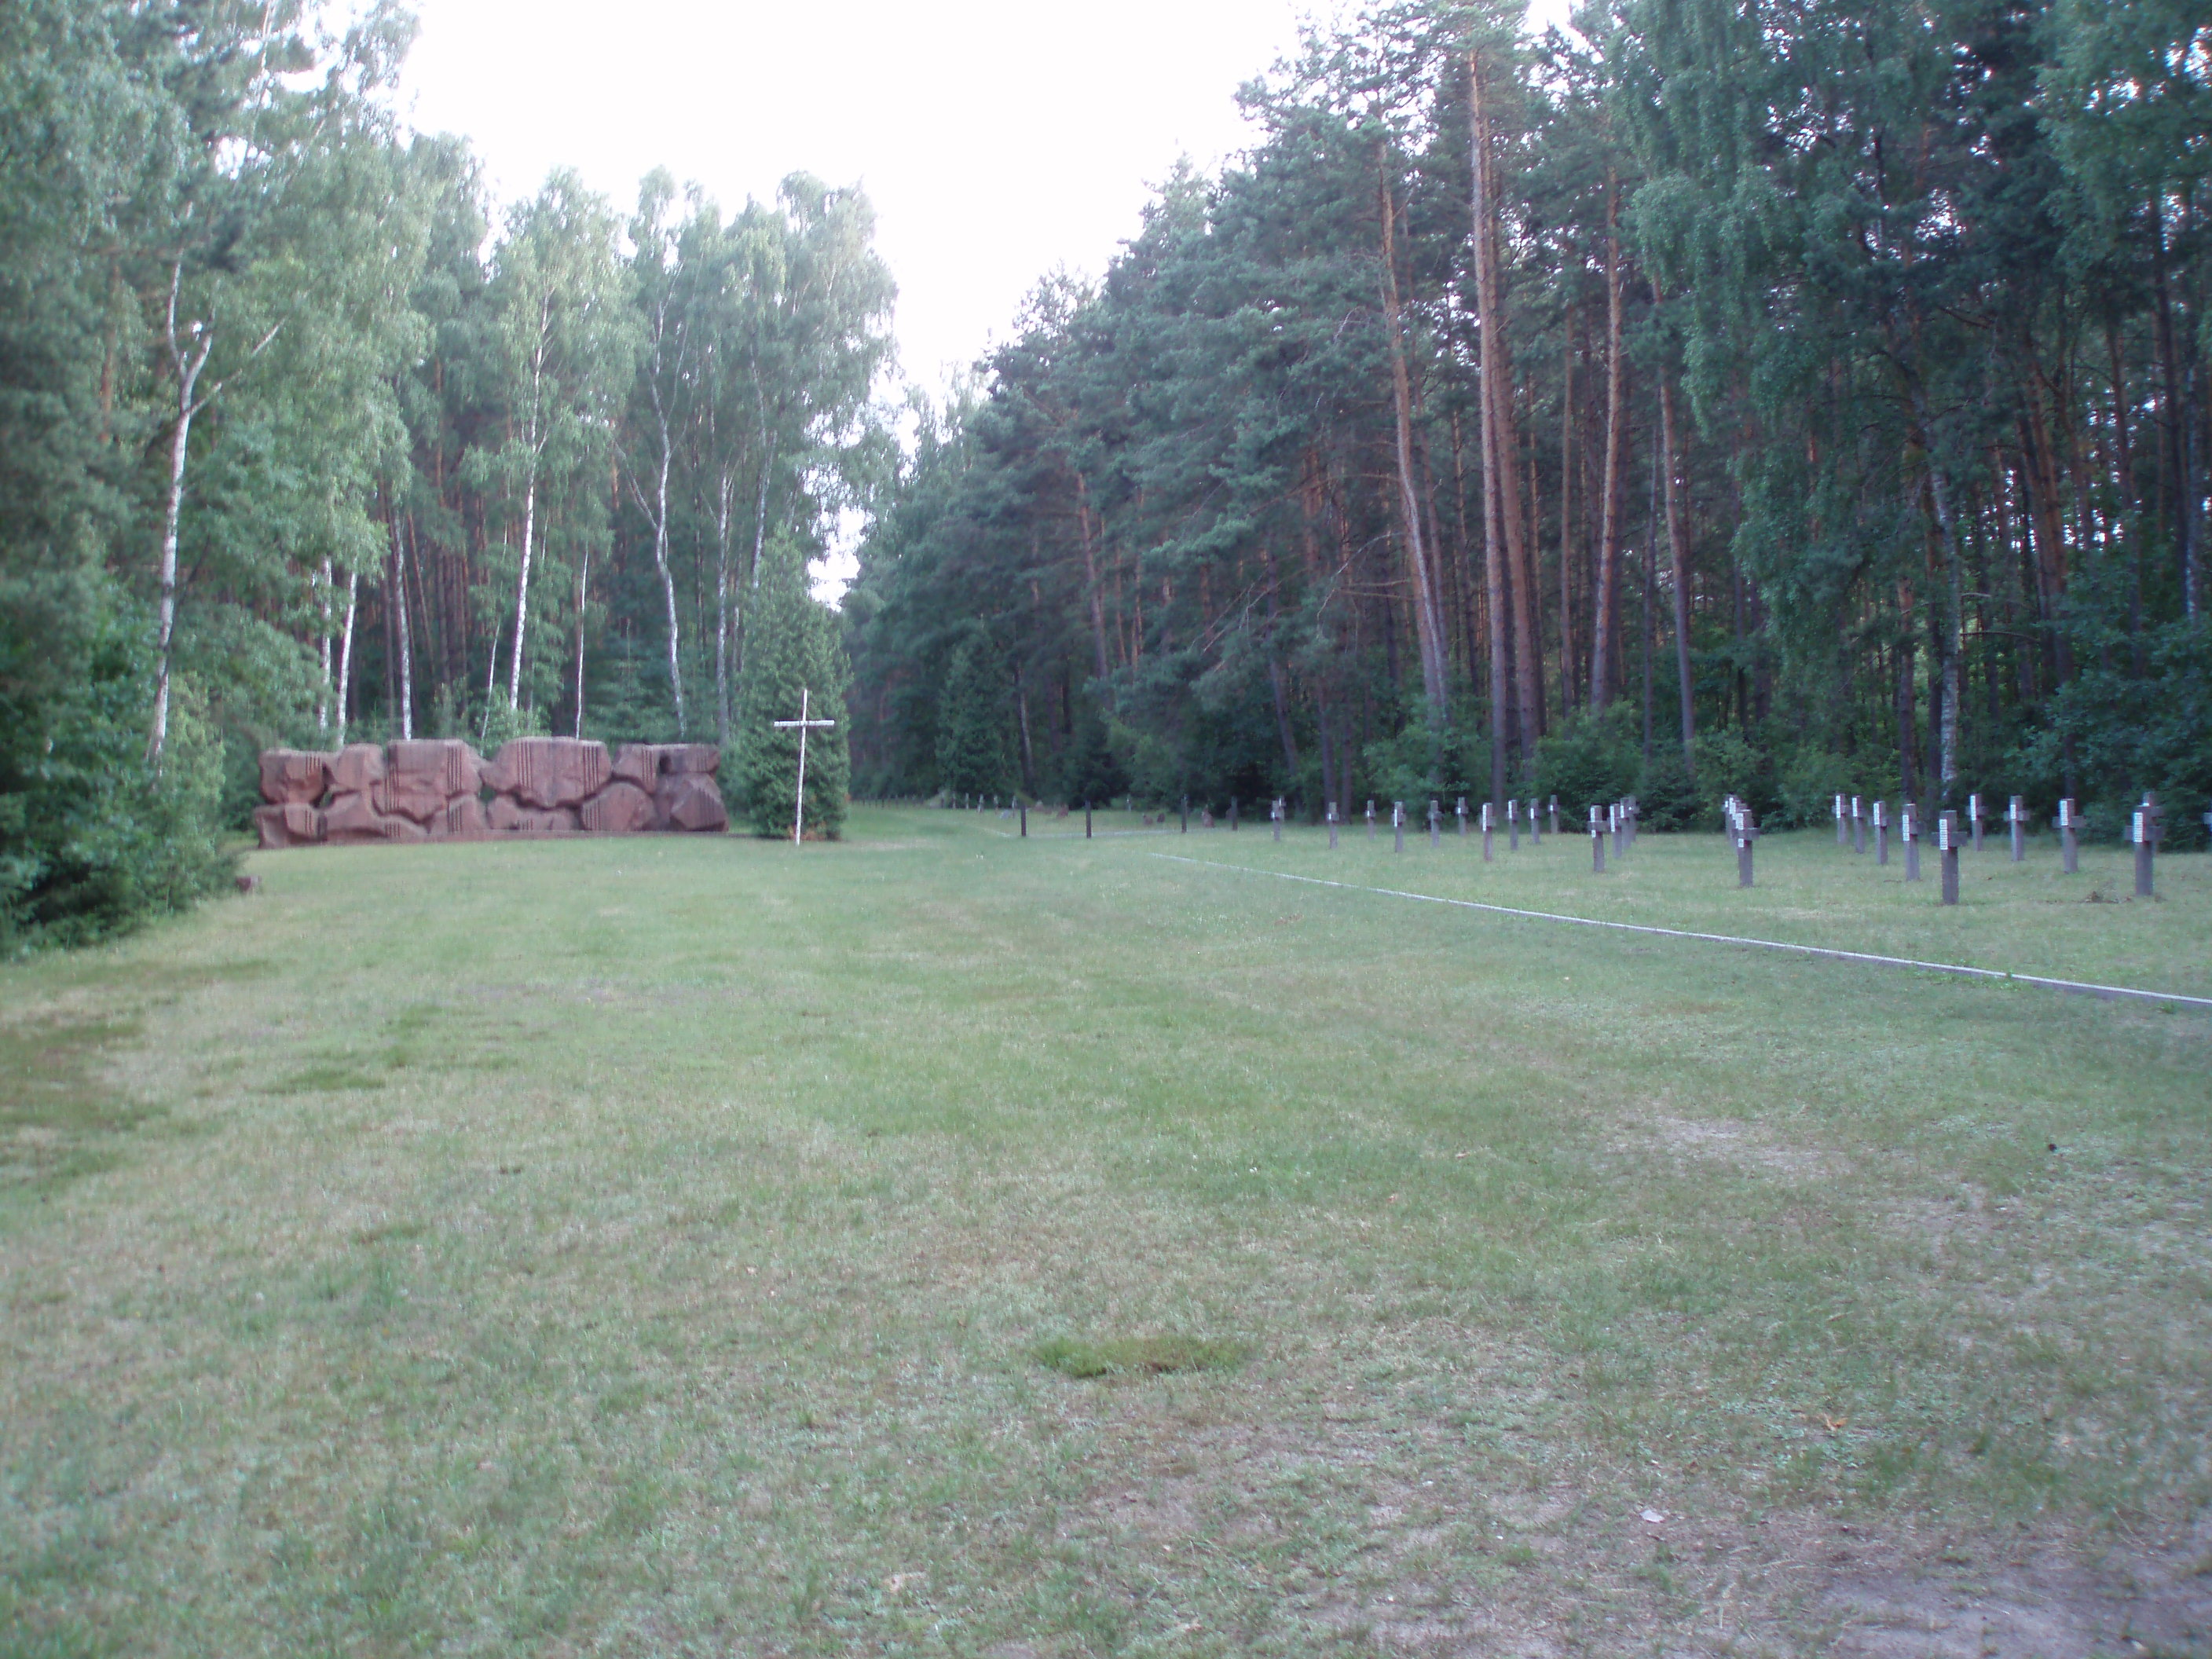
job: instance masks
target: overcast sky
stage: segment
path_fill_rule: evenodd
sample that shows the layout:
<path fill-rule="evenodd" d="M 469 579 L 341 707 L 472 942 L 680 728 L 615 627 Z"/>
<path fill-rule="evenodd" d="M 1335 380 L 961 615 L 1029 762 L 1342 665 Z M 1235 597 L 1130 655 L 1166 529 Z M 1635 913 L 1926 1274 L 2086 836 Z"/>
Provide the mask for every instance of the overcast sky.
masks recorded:
<path fill-rule="evenodd" d="M 627 211 L 641 177 L 655 164 L 703 185 L 730 211 L 796 169 L 865 188 L 878 215 L 878 244 L 901 288 L 896 329 L 906 375 L 933 388 L 1001 334 L 1035 281 L 1059 264 L 1096 275 L 1136 226 L 1148 190 L 1183 153 L 1210 167 L 1245 143 L 1235 89 L 1296 45 L 1297 20 L 1329 0 L 1121 0 L 1112 5 L 1041 5 L 1031 0 L 836 0 L 808 5 L 721 0 L 412 0 L 422 25 L 403 93 L 418 128 L 468 135 L 503 200 L 528 194 L 555 165 L 570 164 Z"/>

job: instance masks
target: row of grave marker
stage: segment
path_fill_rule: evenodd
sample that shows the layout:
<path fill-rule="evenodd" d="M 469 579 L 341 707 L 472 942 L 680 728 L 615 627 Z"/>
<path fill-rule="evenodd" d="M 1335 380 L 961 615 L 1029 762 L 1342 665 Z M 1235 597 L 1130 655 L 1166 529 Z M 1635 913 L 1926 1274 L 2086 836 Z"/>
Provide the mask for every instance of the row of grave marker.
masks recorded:
<path fill-rule="evenodd" d="M 1945 811 L 1936 820 L 1936 842 L 1941 860 L 1941 904 L 1959 903 L 1959 860 L 1961 850 L 1983 851 L 1985 818 L 1981 795 L 1971 794 L 1964 827 L 1956 811 Z M 1875 799 L 1869 811 L 1861 797 L 1837 794 L 1833 803 L 1838 846 L 1863 855 L 1871 828 L 1877 866 L 1888 864 L 1890 823 L 1886 800 Z M 2125 839 L 2134 848 L 2135 895 L 2146 898 L 2154 897 L 2154 851 L 2164 836 L 2163 813 L 2154 793 L 2148 792 L 2130 816 Z M 1724 804 L 1724 833 L 1734 837 L 1738 854 L 1740 886 L 1753 886 L 1752 842 L 1759 835 L 1753 814 L 1732 794 Z M 2052 824 L 2060 836 L 2062 868 L 2066 874 L 2079 872 L 2079 805 L 2069 797 L 2060 801 Z M 1922 829 L 1914 802 L 1903 802 L 1897 826 L 1904 845 L 1906 881 L 1919 881 Z M 2002 822 L 2008 825 L 2011 862 L 2026 860 L 2026 833 L 2031 819 L 2021 796 L 2010 796 Z M 2212 829 L 2212 812 L 2204 820 Z"/>
<path fill-rule="evenodd" d="M 1941 865 L 1941 904 L 1959 903 L 1960 852 L 1967 840 L 1976 854 L 1983 850 L 1984 822 L 1981 795 L 1971 794 L 1964 830 L 1955 810 L 1940 814 L 1935 828 Z M 1838 844 L 1863 855 L 1871 827 L 1877 866 L 1888 865 L 1890 828 L 1887 801 L 1876 799 L 1869 811 L 1862 797 L 1834 797 Z M 1588 807 L 1594 873 L 1605 873 L 1608 839 L 1616 862 L 1634 845 L 1638 812 L 1635 798 Z M 2163 813 L 2154 793 L 2148 792 L 2130 816 L 2125 840 L 2134 848 L 2136 896 L 2154 896 L 2154 849 L 2164 836 Z M 1732 793 L 1723 801 L 1723 833 L 1735 842 L 1740 888 L 1754 885 L 1753 844 L 1760 833 L 1748 807 Z M 2052 824 L 2060 833 L 2063 869 L 2069 874 L 2078 872 L 2079 806 L 2071 798 L 2062 799 Z M 1921 826 L 1915 803 L 1905 801 L 1898 821 L 1908 883 L 1920 880 Z M 2011 796 L 2003 821 L 2009 825 L 2012 862 L 2025 861 L 2025 835 L 2029 818 L 2021 797 Z M 1483 801 L 1474 815 L 1481 834 L 1485 862 L 1493 860 L 1494 805 Z M 1510 799 L 1504 811 L 1510 852 L 1519 849 L 1523 802 Z M 1389 817 L 1396 853 L 1405 851 L 1406 803 L 1393 800 Z M 1288 816 L 1287 798 L 1277 797 L 1269 805 L 1273 839 L 1279 843 Z M 1524 804 L 1531 845 L 1540 845 L 1542 807 L 1534 799 Z M 1431 848 L 1440 846 L 1442 813 L 1438 799 L 1430 799 L 1426 823 Z M 1338 848 L 1340 820 L 1334 799 L 1327 804 L 1326 818 L 1330 849 Z M 1454 806 L 1460 837 L 1468 834 L 1471 809 L 1462 795 Z M 1364 812 L 1368 837 L 1374 839 L 1378 822 L 1376 802 L 1370 799 Z M 1552 834 L 1559 834 L 1559 804 L 1556 794 L 1547 802 Z M 1232 832 L 1238 827 L 1238 799 L 1231 798 L 1227 817 Z M 1181 802 L 1181 830 L 1188 832 L 1189 800 Z M 1091 803 L 1085 801 L 1085 836 L 1092 835 Z M 1026 804 L 1021 806 L 1021 834 L 1026 836 Z"/>

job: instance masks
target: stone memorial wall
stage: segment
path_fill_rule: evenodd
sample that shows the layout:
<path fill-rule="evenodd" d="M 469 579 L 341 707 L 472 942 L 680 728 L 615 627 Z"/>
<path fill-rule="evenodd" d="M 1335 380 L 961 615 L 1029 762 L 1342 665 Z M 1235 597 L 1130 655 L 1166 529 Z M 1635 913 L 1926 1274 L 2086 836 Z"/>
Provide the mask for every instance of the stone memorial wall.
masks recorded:
<path fill-rule="evenodd" d="M 508 741 L 488 763 L 465 740 L 423 740 L 350 745 L 333 753 L 273 749 L 260 756 L 262 805 L 254 814 L 262 847 L 675 831 L 719 834 L 729 824 L 718 784 L 719 749 L 707 744 L 627 744 L 611 757 L 603 744 L 555 737 Z"/>

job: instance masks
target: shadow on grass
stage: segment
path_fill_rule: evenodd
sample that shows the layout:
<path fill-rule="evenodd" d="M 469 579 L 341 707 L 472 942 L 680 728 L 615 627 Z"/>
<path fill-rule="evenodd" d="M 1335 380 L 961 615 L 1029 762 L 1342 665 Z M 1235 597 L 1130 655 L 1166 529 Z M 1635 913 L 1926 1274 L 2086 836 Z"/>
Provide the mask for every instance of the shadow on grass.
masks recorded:
<path fill-rule="evenodd" d="M 136 1038 L 140 1029 L 136 1019 L 48 1018 L 0 1029 L 0 1193 L 41 1192 L 114 1164 L 116 1141 L 152 1115 L 152 1109 L 131 1102 L 100 1078 L 100 1064 L 109 1046 Z"/>

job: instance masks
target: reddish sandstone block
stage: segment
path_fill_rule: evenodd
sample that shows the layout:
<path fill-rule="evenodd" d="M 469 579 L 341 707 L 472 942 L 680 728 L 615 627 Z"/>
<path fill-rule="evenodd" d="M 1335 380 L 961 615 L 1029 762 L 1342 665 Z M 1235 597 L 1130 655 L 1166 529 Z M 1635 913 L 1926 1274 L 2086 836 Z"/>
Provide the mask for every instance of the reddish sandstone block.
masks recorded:
<path fill-rule="evenodd" d="M 713 775 L 719 769 L 720 751 L 714 744 L 658 744 L 661 775 Z"/>
<path fill-rule="evenodd" d="M 265 805 L 255 810 L 252 815 L 262 848 L 276 848 L 318 843 L 325 838 L 323 814 L 310 804 L 295 801 Z"/>
<path fill-rule="evenodd" d="M 622 746 L 615 756 L 611 775 L 615 781 L 630 783 L 650 793 L 657 786 L 660 771 L 659 747 L 651 744 L 629 744 Z"/>
<path fill-rule="evenodd" d="M 574 834 L 581 824 L 574 808 L 537 808 L 521 805 L 507 793 L 494 797 L 487 814 L 489 827 L 492 834 L 531 836 Z"/>
<path fill-rule="evenodd" d="M 629 781 L 616 781 L 583 805 L 579 814 L 584 829 L 596 834 L 630 834 L 656 829 L 658 815 L 654 797 Z"/>
<path fill-rule="evenodd" d="M 369 792 L 386 777 L 387 769 L 385 752 L 380 744 L 349 744 L 336 755 L 330 767 L 330 787 L 334 795 Z"/>
<path fill-rule="evenodd" d="M 456 839 L 478 839 L 489 833 L 489 825 L 483 803 L 472 795 L 452 802 L 443 822 L 442 833 L 434 825 L 433 833 Z"/>
<path fill-rule="evenodd" d="M 329 770 L 333 757 L 322 753 L 288 749 L 264 750 L 260 757 L 260 788 L 264 800 L 271 805 L 303 804 L 311 805 L 320 800 L 327 787 Z"/>
<path fill-rule="evenodd" d="M 565 738 L 531 738 L 507 742 L 483 771 L 483 782 L 496 794 L 513 797 L 520 806 L 545 809 L 575 808 L 605 787 L 611 776 L 611 762 L 603 744 Z"/>
<path fill-rule="evenodd" d="M 660 826 L 675 830 L 705 833 L 726 832 L 729 821 L 719 788 L 712 776 L 696 773 L 680 773 L 663 777 L 654 799 Z"/>
<path fill-rule="evenodd" d="M 477 796 L 483 768 L 482 757 L 465 740 L 406 740 L 389 744 L 386 777 L 374 793 L 379 810 L 406 817 L 426 824 L 434 824 L 446 815 L 453 800 Z"/>
<path fill-rule="evenodd" d="M 419 841 L 426 838 L 423 827 L 405 817 L 378 811 L 369 792 L 355 792 L 335 795 L 323 811 L 324 839 L 331 844 L 356 844 L 367 842 Z"/>

